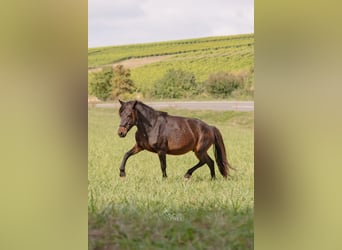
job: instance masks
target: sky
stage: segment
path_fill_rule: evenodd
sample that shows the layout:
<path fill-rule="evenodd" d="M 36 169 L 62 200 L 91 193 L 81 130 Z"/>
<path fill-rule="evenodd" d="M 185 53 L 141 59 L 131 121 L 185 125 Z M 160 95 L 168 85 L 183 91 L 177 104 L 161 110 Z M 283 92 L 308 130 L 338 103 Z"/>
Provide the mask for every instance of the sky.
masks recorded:
<path fill-rule="evenodd" d="M 175 40 L 213 36 L 229 35 L 254 33 L 254 0 L 88 0 L 88 48 L 114 45 L 118 45 Z"/>

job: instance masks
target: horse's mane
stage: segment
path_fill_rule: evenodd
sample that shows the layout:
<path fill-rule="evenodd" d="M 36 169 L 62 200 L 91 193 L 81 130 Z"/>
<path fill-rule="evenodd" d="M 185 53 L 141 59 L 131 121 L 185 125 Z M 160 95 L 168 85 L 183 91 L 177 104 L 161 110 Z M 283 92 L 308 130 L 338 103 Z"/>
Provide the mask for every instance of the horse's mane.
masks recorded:
<path fill-rule="evenodd" d="M 143 103 L 144 102 L 137 101 L 137 104 L 141 105 L 145 110 L 148 110 L 148 112 L 155 113 L 158 115 L 160 115 L 165 116 L 169 114 L 167 112 L 155 110 L 155 109 Z"/>

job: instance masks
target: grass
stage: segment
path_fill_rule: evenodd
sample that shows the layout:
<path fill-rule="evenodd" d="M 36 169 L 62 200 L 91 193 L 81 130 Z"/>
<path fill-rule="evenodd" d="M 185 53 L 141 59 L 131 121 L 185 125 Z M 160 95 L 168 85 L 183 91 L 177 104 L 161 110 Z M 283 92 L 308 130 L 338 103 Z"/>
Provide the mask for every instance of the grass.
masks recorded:
<path fill-rule="evenodd" d="M 211 181 L 208 167 L 204 166 L 195 172 L 189 181 L 184 181 L 183 176 L 188 169 L 198 162 L 193 153 L 180 156 L 167 156 L 167 170 L 168 178 L 163 180 L 157 155 L 143 151 L 129 159 L 126 166 L 127 177 L 123 180 L 119 178 L 119 167 L 124 153 L 134 145 L 134 127 L 125 138 L 120 138 L 115 134 L 120 120 L 116 109 L 109 109 L 89 108 L 88 113 L 89 144 L 88 179 L 89 249 L 248 249 L 253 249 L 254 164 L 253 153 L 254 143 L 253 124 L 254 120 L 252 112 L 225 112 L 174 110 L 166 110 L 171 114 L 196 117 L 218 127 L 222 133 L 228 153 L 228 159 L 237 170 L 232 173 L 232 178 L 227 181 L 221 177 L 215 163 L 217 181 Z M 212 148 L 209 153 L 213 159 Z"/>
<path fill-rule="evenodd" d="M 242 35 L 224 36 L 200 38 L 160 42 L 114 46 L 101 47 L 97 48 L 88 48 L 88 66 L 91 67 L 100 66 L 113 63 L 132 58 L 137 58 L 164 55 L 175 55 L 205 51 L 209 51 L 209 53 L 218 49 L 227 48 L 235 48 L 243 45 L 254 44 L 254 34 L 244 34 Z"/>

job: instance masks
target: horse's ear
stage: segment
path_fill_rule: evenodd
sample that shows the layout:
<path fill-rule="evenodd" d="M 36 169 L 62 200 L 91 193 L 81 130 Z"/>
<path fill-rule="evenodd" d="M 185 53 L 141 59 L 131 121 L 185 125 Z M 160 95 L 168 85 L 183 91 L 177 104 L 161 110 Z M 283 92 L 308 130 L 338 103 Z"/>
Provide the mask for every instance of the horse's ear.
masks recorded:
<path fill-rule="evenodd" d="M 122 105 L 126 102 L 123 102 L 123 101 L 119 99 L 119 101 L 122 107 Z"/>
<path fill-rule="evenodd" d="M 135 100 L 132 107 L 134 109 L 137 103 L 137 100 Z"/>

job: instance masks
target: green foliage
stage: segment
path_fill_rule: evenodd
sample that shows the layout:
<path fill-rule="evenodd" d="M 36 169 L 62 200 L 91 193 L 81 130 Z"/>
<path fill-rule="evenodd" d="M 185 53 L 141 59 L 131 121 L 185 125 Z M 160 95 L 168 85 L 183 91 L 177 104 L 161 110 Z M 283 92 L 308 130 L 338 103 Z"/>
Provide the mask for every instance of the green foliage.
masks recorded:
<path fill-rule="evenodd" d="M 90 80 L 88 84 L 88 88 L 89 94 L 93 95 L 97 97 L 102 100 L 106 100 L 111 94 L 112 90 L 112 86 L 113 70 L 111 67 L 108 67 L 103 69 L 103 71 L 94 73 Z"/>
<path fill-rule="evenodd" d="M 134 83 L 130 78 L 131 74 L 129 69 L 124 68 L 123 65 L 119 65 L 114 68 L 114 76 L 112 80 L 112 84 L 113 88 L 112 91 L 112 98 L 114 99 L 118 97 L 122 97 L 126 98 L 130 96 L 128 95 L 134 93 L 136 89 L 134 85 Z"/>
<path fill-rule="evenodd" d="M 217 181 L 211 181 L 208 167 L 204 166 L 196 170 L 189 181 L 184 181 L 183 176 L 187 170 L 199 162 L 192 152 L 178 156 L 167 156 L 167 170 L 168 178 L 163 181 L 157 154 L 144 151 L 129 158 L 126 167 L 126 179 L 120 179 L 118 169 L 125 153 L 134 145 L 135 127 L 130 131 L 125 138 L 119 138 L 116 134 L 116 127 L 120 123 L 117 109 L 111 109 L 89 108 L 88 114 L 88 215 L 89 249 L 253 249 L 254 165 L 254 134 L 253 125 L 254 117 L 252 112 L 237 112 L 227 111 L 223 112 L 184 110 L 167 110 L 170 114 L 195 117 L 219 128 L 222 134 L 228 155 L 228 159 L 237 170 L 232 172 L 232 178 L 227 181 L 218 173 L 216 163 L 215 168 L 217 176 Z M 212 149 L 208 149 L 209 155 L 214 158 Z"/>
<path fill-rule="evenodd" d="M 110 67 L 106 67 L 102 70 L 98 72 L 91 74 L 90 78 L 88 75 L 88 90 L 89 94 L 97 97 L 102 100 L 106 100 L 110 98 L 114 99 L 118 97 L 132 97 L 130 96 L 136 89 L 134 83 L 130 78 L 131 74 L 129 69 L 124 68 L 122 65 L 119 65 L 114 68 Z"/>
<path fill-rule="evenodd" d="M 217 72 L 219 73 L 214 73 L 209 75 L 209 77 L 206 81 L 205 84 L 208 92 L 215 97 L 227 97 L 231 95 L 233 91 L 239 89 L 239 88 L 243 88 L 245 79 L 246 78 L 244 74 L 235 74 L 227 72 Z"/>
<path fill-rule="evenodd" d="M 180 70 L 171 69 L 160 79 L 156 81 L 151 92 L 153 96 L 160 98 L 187 98 L 197 93 L 197 86 L 194 74 Z"/>

